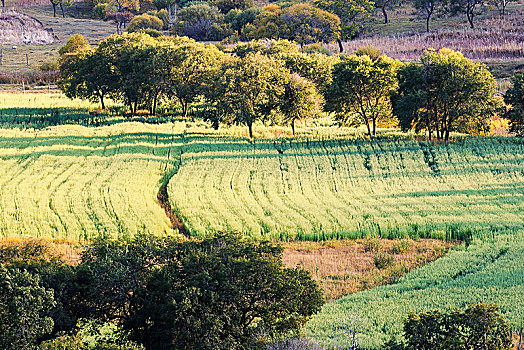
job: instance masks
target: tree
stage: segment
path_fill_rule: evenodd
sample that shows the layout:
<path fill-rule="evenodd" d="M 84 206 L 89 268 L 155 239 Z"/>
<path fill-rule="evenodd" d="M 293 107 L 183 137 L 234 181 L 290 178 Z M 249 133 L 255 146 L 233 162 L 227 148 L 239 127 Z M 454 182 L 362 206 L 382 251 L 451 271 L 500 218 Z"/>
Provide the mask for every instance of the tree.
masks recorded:
<path fill-rule="evenodd" d="M 332 42 L 338 39 L 340 35 L 340 19 L 335 15 L 306 3 L 297 4 L 285 9 L 282 14 L 282 20 L 288 27 L 289 39 L 293 40 L 302 45 L 318 42 L 323 42 L 327 43 Z"/>
<path fill-rule="evenodd" d="M 131 306 L 134 315 L 123 323 L 133 339 L 143 343 L 147 349 L 244 349 L 255 342 L 257 335 L 263 334 L 270 338 L 298 331 L 311 316 L 320 310 L 323 300 L 321 290 L 306 271 L 300 268 L 285 268 L 282 262 L 282 249 L 267 242 L 257 243 L 235 234 L 219 234 L 213 237 L 197 241 L 188 241 L 177 244 L 173 259 L 159 269 L 155 270 L 145 286 L 139 290 Z"/>
<path fill-rule="evenodd" d="M 229 124 L 243 124 L 248 127 L 249 137 L 253 140 L 253 125 L 255 121 L 268 119 L 273 111 L 277 109 L 279 96 L 284 92 L 284 82 L 286 71 L 280 62 L 259 53 L 251 53 L 242 58 L 232 57 L 223 65 L 223 71 L 217 79 L 215 88 L 208 96 L 209 100 L 214 102 L 217 113 L 224 116 L 224 121 Z"/>
<path fill-rule="evenodd" d="M 434 131 L 439 139 L 448 141 L 450 132 L 455 131 L 469 133 L 479 133 L 487 130 L 489 118 L 500 108 L 500 103 L 495 99 L 496 87 L 496 82 L 485 65 L 466 58 L 461 53 L 446 49 L 438 51 L 428 49 L 421 58 L 421 65 L 409 65 L 399 71 L 399 86 L 398 95 L 394 97 L 394 112 L 400 119 L 401 125 L 405 128 L 414 127 L 417 131 L 427 129 L 430 139 Z"/>
<path fill-rule="evenodd" d="M 322 98 L 316 88 L 315 84 L 295 73 L 290 75 L 284 86 L 285 91 L 281 97 L 279 109 L 283 116 L 283 122 L 291 125 L 293 135 L 295 135 L 295 122 L 298 120 L 305 119 L 317 116 L 320 112 L 322 104 Z"/>
<path fill-rule="evenodd" d="M 451 15 L 456 15 L 460 13 L 465 13 L 469 24 L 472 29 L 474 28 L 474 18 L 479 15 L 485 12 L 486 8 L 485 4 L 485 0 L 446 0 L 445 5 L 445 11 Z"/>
<path fill-rule="evenodd" d="M 418 314 L 410 313 L 408 317 L 404 322 L 404 337 L 406 341 L 406 350 L 445 350 L 449 349 L 460 350 L 476 349 L 481 350 L 508 350 L 512 347 L 510 329 L 499 312 L 499 307 L 495 305 L 475 304 L 468 306 L 465 310 L 455 309 L 445 313 L 439 310 L 424 312 Z"/>
<path fill-rule="evenodd" d="M 136 32 L 142 30 L 149 29 L 158 30 L 162 30 L 163 26 L 162 20 L 155 16 L 150 15 L 146 14 L 142 14 L 134 17 L 129 24 L 127 31 L 130 32 Z"/>
<path fill-rule="evenodd" d="M 332 73 L 334 65 L 340 61 L 339 56 L 330 56 L 319 53 L 307 54 L 300 52 L 287 52 L 283 53 L 280 53 L 276 56 L 283 61 L 287 69 L 292 73 L 296 73 L 305 78 L 315 83 L 318 91 L 324 93 L 332 81 Z"/>
<path fill-rule="evenodd" d="M 354 38 L 361 30 L 365 19 L 369 17 L 374 7 L 373 2 L 369 0 L 318 0 L 315 4 L 320 8 L 335 14 L 341 19 L 341 34 L 337 41 L 340 52 L 343 52 L 342 40 Z"/>
<path fill-rule="evenodd" d="M 388 25 L 389 21 L 387 11 L 400 6 L 402 4 L 400 0 L 374 0 L 375 8 L 380 9 L 381 9 L 382 12 L 384 17 L 384 23 Z"/>
<path fill-rule="evenodd" d="M 62 58 L 66 55 L 73 55 L 79 52 L 84 51 L 92 49 L 89 44 L 81 34 L 73 34 L 68 40 L 66 44 L 59 49 L 58 53 Z"/>
<path fill-rule="evenodd" d="M 253 7 L 254 3 L 253 0 L 215 0 L 214 5 L 219 9 L 221 13 L 226 14 L 230 11 L 234 9 L 238 9 L 243 10 Z"/>
<path fill-rule="evenodd" d="M 41 337 L 51 332 L 53 328 L 53 321 L 48 315 L 49 311 L 54 307 L 55 303 L 53 296 L 53 291 L 43 288 L 40 284 L 39 278 L 25 271 L 14 268 L 8 268 L 0 263 L 0 348 L 6 350 L 25 350 L 36 349 L 37 341 Z"/>
<path fill-rule="evenodd" d="M 64 5 L 69 6 L 71 5 L 71 0 L 50 0 L 51 4 L 53 8 L 53 17 L 56 17 L 56 12 L 57 6 L 59 6 L 61 11 L 62 17 L 65 18 L 65 15 L 63 7 Z"/>
<path fill-rule="evenodd" d="M 68 98 L 79 98 L 101 103 L 102 109 L 105 109 L 105 97 L 115 92 L 118 87 L 116 78 L 111 69 L 112 65 L 108 58 L 98 51 L 92 51 L 88 50 L 82 52 L 75 56 L 61 61 L 60 68 L 60 79 L 57 84 Z"/>
<path fill-rule="evenodd" d="M 430 28 L 430 21 L 432 17 L 439 9 L 442 3 L 441 0 L 414 0 L 414 6 L 418 13 L 426 22 L 426 31 L 429 32 Z"/>
<path fill-rule="evenodd" d="M 335 113 L 335 118 L 341 123 L 355 126 L 366 125 L 369 135 L 375 135 L 377 122 L 391 116 L 390 94 L 397 89 L 396 70 L 399 64 L 394 60 L 385 56 L 381 56 L 374 61 L 367 55 L 362 56 L 350 55 L 334 66 L 332 83 L 326 92 L 326 110 Z"/>
<path fill-rule="evenodd" d="M 507 5 L 511 2 L 517 2 L 517 0 L 488 0 L 488 4 L 497 8 L 501 17 L 504 18 Z"/>
<path fill-rule="evenodd" d="M 522 72 L 514 75 L 511 79 L 512 87 L 508 89 L 504 96 L 504 102 L 512 107 L 507 111 L 506 115 L 511 123 L 511 131 L 515 133 L 520 136 L 524 136 L 524 72 Z"/>
<path fill-rule="evenodd" d="M 204 95 L 206 91 L 212 88 L 213 84 L 212 79 L 216 76 L 216 72 L 220 69 L 223 53 L 213 45 L 206 45 L 194 42 L 185 44 L 175 48 L 171 51 L 168 82 L 166 86 L 166 96 L 177 98 L 182 108 L 183 118 L 187 117 L 189 105 L 194 102 L 197 98 Z"/>

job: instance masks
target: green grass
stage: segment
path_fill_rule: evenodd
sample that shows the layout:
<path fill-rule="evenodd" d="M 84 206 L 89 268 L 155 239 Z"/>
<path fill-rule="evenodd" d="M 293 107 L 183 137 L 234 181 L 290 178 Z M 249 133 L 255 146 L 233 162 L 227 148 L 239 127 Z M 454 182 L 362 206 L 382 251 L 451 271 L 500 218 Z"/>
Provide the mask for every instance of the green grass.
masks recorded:
<path fill-rule="evenodd" d="M 350 295 L 339 300 L 325 305 L 322 311 L 306 325 L 305 334 L 324 344 L 344 347 L 349 345 L 349 339 L 343 332 L 344 325 L 357 323 L 359 332 L 358 338 L 362 349 L 379 350 L 391 336 L 398 336 L 402 330 L 402 321 L 409 312 L 421 312 L 437 308 L 444 309 L 467 306 L 472 303 L 495 303 L 501 307 L 501 311 L 513 330 L 522 328 L 524 323 L 524 231 L 496 232 L 492 237 L 474 241 L 472 245 L 455 250 L 439 260 L 407 274 L 397 283 Z"/>

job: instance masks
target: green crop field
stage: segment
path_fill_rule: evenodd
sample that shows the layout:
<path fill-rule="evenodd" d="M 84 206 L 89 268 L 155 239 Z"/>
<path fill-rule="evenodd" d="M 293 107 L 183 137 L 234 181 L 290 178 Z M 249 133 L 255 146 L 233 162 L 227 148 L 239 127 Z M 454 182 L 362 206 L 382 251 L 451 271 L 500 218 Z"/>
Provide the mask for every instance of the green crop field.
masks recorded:
<path fill-rule="evenodd" d="M 489 138 L 467 139 L 446 145 L 437 145 L 400 137 L 387 137 L 375 140 L 339 137 L 257 140 L 253 145 L 244 139 L 219 137 L 208 135 L 186 135 L 188 142 L 184 144 L 180 171 L 172 178 L 169 187 L 170 197 L 187 226 L 195 234 L 224 230 L 233 230 L 252 235 L 286 239 L 318 239 L 377 235 L 390 238 L 405 236 L 443 238 L 469 231 L 497 227 L 522 228 L 524 224 L 524 141 L 511 138 Z"/>
<path fill-rule="evenodd" d="M 393 335 L 398 335 L 402 329 L 402 320 L 410 312 L 418 312 L 432 310 L 436 308 L 446 309 L 456 307 L 464 307 L 471 303 L 495 303 L 501 307 L 501 312 L 508 320 L 512 329 L 521 329 L 524 325 L 524 231 L 509 233 L 496 232 L 492 237 L 476 241 L 466 249 L 459 249 L 434 262 L 404 276 L 398 283 L 351 295 L 325 305 L 322 312 L 306 325 L 306 334 L 325 344 L 341 346 L 349 345 L 349 338 L 345 332 L 349 328 L 356 327 L 359 332 L 359 342 L 363 349 L 382 349 L 383 344 Z"/>

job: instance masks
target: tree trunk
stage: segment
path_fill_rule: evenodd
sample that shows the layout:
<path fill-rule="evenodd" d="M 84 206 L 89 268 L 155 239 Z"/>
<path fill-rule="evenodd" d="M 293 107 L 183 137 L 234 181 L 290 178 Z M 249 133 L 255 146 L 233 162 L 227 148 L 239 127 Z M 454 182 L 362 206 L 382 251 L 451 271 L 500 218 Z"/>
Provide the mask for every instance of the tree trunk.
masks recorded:
<path fill-rule="evenodd" d="M 426 30 L 429 34 L 430 29 L 429 26 L 430 21 L 430 17 L 429 15 L 426 19 Z"/>
<path fill-rule="evenodd" d="M 524 329 L 524 328 L 521 328 L 520 331 L 519 343 L 517 349 L 517 350 L 521 350 L 522 342 L 523 335 Z"/>
<path fill-rule="evenodd" d="M 5 7 L 5 0 L 2 0 L 2 7 Z"/>
<path fill-rule="evenodd" d="M 339 46 L 339 50 L 341 54 L 344 50 L 343 45 L 341 39 L 337 39 L 337 42 Z"/>
<path fill-rule="evenodd" d="M 188 112 L 188 103 L 183 101 L 184 100 L 180 100 L 181 105 L 182 107 L 183 117 L 184 119 L 187 118 Z"/>
<path fill-rule="evenodd" d="M 292 132 L 293 136 L 295 136 L 295 122 L 294 118 L 291 122 Z"/>
<path fill-rule="evenodd" d="M 385 7 L 382 7 L 382 11 L 384 16 L 384 24 L 388 24 L 388 15 Z"/>
<path fill-rule="evenodd" d="M 247 124 L 248 124 L 249 136 L 252 141 L 254 139 L 253 132 L 253 124 L 250 120 Z"/>
<path fill-rule="evenodd" d="M 446 128 L 445 135 L 445 142 L 447 143 L 449 140 L 449 128 Z"/>
<path fill-rule="evenodd" d="M 65 15 L 63 7 L 62 2 L 59 3 L 62 15 L 63 18 L 65 18 Z"/>
<path fill-rule="evenodd" d="M 369 121 L 366 121 L 367 131 L 368 129 L 368 134 L 371 138 L 371 130 Z"/>
<path fill-rule="evenodd" d="M 376 121 L 375 117 L 372 121 L 373 131 L 373 136 L 376 136 Z"/>
<path fill-rule="evenodd" d="M 51 2 L 53 7 L 53 17 L 56 17 L 56 4 L 53 2 Z"/>
<path fill-rule="evenodd" d="M 105 109 L 105 104 L 104 99 L 102 94 L 100 94 L 100 101 L 102 109 L 106 110 Z"/>
<path fill-rule="evenodd" d="M 467 18 L 470 25 L 470 28 L 473 29 L 474 29 L 474 25 L 473 18 L 474 17 L 473 10 L 467 10 Z"/>
<path fill-rule="evenodd" d="M 428 136 L 430 142 L 432 139 L 432 132 L 431 127 L 429 122 L 427 126 L 428 132 Z"/>

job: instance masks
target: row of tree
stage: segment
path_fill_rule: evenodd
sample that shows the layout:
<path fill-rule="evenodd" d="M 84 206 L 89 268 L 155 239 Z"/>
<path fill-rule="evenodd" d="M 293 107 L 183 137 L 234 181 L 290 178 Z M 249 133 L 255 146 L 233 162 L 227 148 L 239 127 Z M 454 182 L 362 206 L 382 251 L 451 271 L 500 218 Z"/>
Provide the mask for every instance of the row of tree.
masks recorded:
<path fill-rule="evenodd" d="M 209 349 L 263 349 L 265 343 L 282 336 L 296 333 L 312 315 L 319 311 L 323 303 L 322 291 L 306 271 L 300 268 L 286 268 L 282 261 L 282 248 L 268 243 L 258 243 L 234 234 L 219 234 L 203 240 L 180 241 L 172 237 L 138 236 L 132 239 L 99 239 L 85 247 L 78 264 L 72 265 L 53 252 L 52 248 L 44 243 L 36 242 L 3 246 L 0 252 L 0 348 L 4 350 L 48 350 L 69 349 L 126 350 Z M 111 334 L 104 335 L 97 331 L 114 326 Z M 96 343 L 88 347 L 82 341 L 86 336 Z"/>
<path fill-rule="evenodd" d="M 378 124 L 400 125 L 402 129 L 428 133 L 429 138 L 448 140 L 451 132 L 480 133 L 489 131 L 489 121 L 492 116 L 504 113 L 502 98 L 496 97 L 497 89 L 495 80 L 485 65 L 466 58 L 460 53 L 447 49 L 426 51 L 419 62 L 404 63 L 379 54 L 370 48 L 361 48 L 356 54 L 345 56 L 330 56 L 319 52 L 305 53 L 290 41 L 252 42 L 238 45 L 226 51 L 182 37 L 166 37 L 154 38 L 142 33 L 108 36 L 94 51 L 77 35 L 61 50 L 61 78 L 59 85 L 68 97 L 81 97 L 105 104 L 105 97 L 127 104 L 131 114 L 136 114 L 138 110 L 145 109 L 154 115 L 159 103 L 177 103 L 181 108 L 183 117 L 187 117 L 191 106 L 196 103 L 202 105 L 201 116 L 218 128 L 221 123 L 246 125 L 252 139 L 254 123 L 258 121 L 280 125 L 290 125 L 294 133 L 296 120 L 315 118 L 323 110 L 332 114 L 339 124 L 352 126 L 366 125 L 369 135 L 375 135 Z M 515 87 L 506 94 L 506 103 L 515 107 L 507 114 L 516 127 L 521 116 L 521 75 L 514 77 Z"/>

